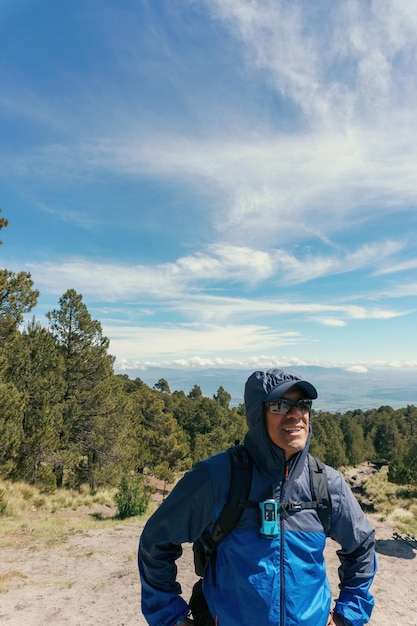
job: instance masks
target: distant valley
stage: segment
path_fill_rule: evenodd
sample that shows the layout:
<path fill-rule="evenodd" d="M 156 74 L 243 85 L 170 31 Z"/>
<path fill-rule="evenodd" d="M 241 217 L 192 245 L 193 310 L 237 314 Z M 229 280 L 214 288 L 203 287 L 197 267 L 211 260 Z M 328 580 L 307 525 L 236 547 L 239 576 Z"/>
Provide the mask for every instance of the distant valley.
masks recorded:
<path fill-rule="evenodd" d="M 410 405 L 417 405 L 417 370 L 407 369 L 371 370 L 367 373 L 357 373 L 338 368 L 329 368 L 313 366 L 295 368 L 297 372 L 315 385 L 320 395 L 314 404 L 316 409 L 343 412 L 359 408 L 363 410 L 388 405 L 396 409 Z M 132 379 L 139 378 L 151 388 L 161 378 L 167 379 L 171 391 L 183 390 L 187 395 L 195 384 L 201 387 L 203 395 L 212 397 L 221 385 L 232 396 L 231 405 L 235 406 L 243 401 L 244 383 L 253 370 L 243 369 L 211 368 L 204 369 L 194 368 L 183 369 L 148 367 L 150 368 L 115 372 L 126 374 Z"/>

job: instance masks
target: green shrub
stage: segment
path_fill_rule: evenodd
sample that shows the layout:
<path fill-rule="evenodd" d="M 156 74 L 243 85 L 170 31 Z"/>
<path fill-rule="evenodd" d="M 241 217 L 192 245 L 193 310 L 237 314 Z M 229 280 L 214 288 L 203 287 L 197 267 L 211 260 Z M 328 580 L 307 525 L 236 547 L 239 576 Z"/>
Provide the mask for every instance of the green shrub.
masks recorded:
<path fill-rule="evenodd" d="M 417 485 L 417 439 L 413 437 L 408 444 L 404 444 L 403 448 L 399 450 L 392 461 L 389 466 L 388 479 L 391 482 L 404 485 Z"/>
<path fill-rule="evenodd" d="M 119 489 L 115 496 L 115 500 L 117 507 L 117 517 L 123 519 L 130 517 L 143 515 L 146 511 L 148 506 L 150 497 L 146 490 L 144 483 L 144 479 L 139 475 L 127 477 L 126 475 L 123 475 L 120 484 Z"/>

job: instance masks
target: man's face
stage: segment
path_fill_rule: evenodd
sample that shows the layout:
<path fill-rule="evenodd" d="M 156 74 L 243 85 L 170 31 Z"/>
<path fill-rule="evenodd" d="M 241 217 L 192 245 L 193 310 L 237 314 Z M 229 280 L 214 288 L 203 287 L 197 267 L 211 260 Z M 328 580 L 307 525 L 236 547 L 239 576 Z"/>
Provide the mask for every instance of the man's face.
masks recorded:
<path fill-rule="evenodd" d="M 266 405 L 265 421 L 268 434 L 273 443 L 284 450 L 286 460 L 288 460 L 306 446 L 309 432 L 309 411 L 303 411 L 298 407 L 292 407 L 287 414 L 274 413 L 270 411 L 268 405 Z M 294 386 L 283 395 L 282 399 L 295 400 L 305 399 L 305 395 L 300 388 Z"/>

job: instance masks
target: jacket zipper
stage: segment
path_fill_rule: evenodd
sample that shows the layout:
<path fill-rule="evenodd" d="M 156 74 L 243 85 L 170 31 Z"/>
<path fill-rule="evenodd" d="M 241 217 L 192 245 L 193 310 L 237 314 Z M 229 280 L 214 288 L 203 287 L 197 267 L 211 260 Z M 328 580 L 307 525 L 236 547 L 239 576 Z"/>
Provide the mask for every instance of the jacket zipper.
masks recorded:
<path fill-rule="evenodd" d="M 285 594 L 284 571 L 284 521 L 282 516 L 280 516 L 280 582 L 280 626 L 285 626 L 285 619 L 284 606 Z M 284 485 L 289 473 L 289 467 L 286 462 L 284 476 L 281 487 L 280 494 L 280 503 L 284 502 L 283 501 L 284 491 Z"/>

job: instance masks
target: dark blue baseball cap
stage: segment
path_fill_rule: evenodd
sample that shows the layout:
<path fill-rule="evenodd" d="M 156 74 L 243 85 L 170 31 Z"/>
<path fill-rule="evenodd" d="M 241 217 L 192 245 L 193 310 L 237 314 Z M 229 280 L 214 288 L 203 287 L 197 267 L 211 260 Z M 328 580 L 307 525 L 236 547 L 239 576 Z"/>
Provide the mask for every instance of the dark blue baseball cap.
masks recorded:
<path fill-rule="evenodd" d="M 303 379 L 298 373 L 292 371 L 277 368 L 263 371 L 255 371 L 249 378 L 246 384 L 245 393 L 245 403 L 260 402 L 269 403 L 281 398 L 290 388 L 296 385 L 301 388 L 306 398 L 312 399 L 316 399 L 318 394 L 316 388 L 309 382 Z"/>

